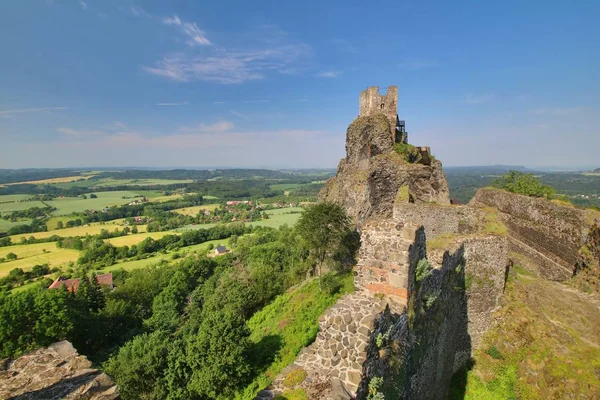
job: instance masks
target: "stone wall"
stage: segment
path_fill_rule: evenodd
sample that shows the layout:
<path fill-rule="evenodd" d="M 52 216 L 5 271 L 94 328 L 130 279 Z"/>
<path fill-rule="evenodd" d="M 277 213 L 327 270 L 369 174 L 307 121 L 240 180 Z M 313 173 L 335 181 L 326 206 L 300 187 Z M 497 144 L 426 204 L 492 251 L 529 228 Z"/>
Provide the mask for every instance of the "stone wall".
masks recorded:
<path fill-rule="evenodd" d="M 397 112 L 398 96 L 398 86 L 389 86 L 386 95 L 379 95 L 379 87 L 373 86 L 361 92 L 359 102 L 359 116 L 371 116 L 381 114 L 385 115 L 389 122 L 389 136 L 394 141 L 396 126 L 398 122 Z"/>
<path fill-rule="evenodd" d="M 70 342 L 62 341 L 45 348 L 23 355 L 15 360 L 4 360 L 0 368 L 0 398 L 10 400 L 33 400 L 42 399 L 51 400 L 68 399 L 111 400 L 120 398 L 118 389 L 107 375 L 91 367 L 91 363 L 83 356 L 79 355 Z"/>
<path fill-rule="evenodd" d="M 573 268 L 579 259 L 579 250 L 585 241 L 588 225 L 584 211 L 573 207 L 556 204 L 544 199 L 528 197 L 494 189 L 480 189 L 470 203 L 473 207 L 493 207 L 497 209 L 502 220 L 509 230 L 511 249 L 530 258 L 540 265 L 540 272 L 543 277 L 554 280 L 565 280 L 571 276 Z"/>
<path fill-rule="evenodd" d="M 479 221 L 482 217 L 481 210 L 465 206 L 454 206 L 450 205 L 442 206 L 431 204 L 414 204 L 407 202 L 396 202 L 393 211 L 393 217 L 395 221 L 414 221 L 423 225 L 428 239 L 432 239 L 440 235 L 449 233 L 458 234 L 464 234 L 471 233 L 477 230 Z"/>

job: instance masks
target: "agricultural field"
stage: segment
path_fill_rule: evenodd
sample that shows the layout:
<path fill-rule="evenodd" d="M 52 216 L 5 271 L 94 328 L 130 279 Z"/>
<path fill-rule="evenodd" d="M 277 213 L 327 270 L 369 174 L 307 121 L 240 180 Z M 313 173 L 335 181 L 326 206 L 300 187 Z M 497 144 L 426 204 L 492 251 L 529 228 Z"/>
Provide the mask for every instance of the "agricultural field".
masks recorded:
<path fill-rule="evenodd" d="M 130 234 L 125 236 L 114 238 L 109 239 L 105 239 L 105 242 L 111 243 L 113 245 L 118 247 L 123 246 L 130 246 L 139 243 L 148 237 L 150 237 L 156 240 L 170 234 L 178 234 L 178 232 L 172 231 L 165 231 L 161 232 L 151 232 L 135 234 Z"/>
<path fill-rule="evenodd" d="M 93 192 L 99 197 L 94 199 L 89 198 L 90 193 L 85 196 L 89 197 L 86 199 L 72 197 L 59 199 L 60 198 L 46 202 L 49 205 L 58 209 L 53 214 L 57 216 L 70 214 L 74 212 L 83 212 L 88 209 L 99 210 L 106 207 L 117 206 L 129 203 L 137 199 L 134 197 L 139 195 L 135 192 L 129 191 L 111 191 L 109 192 Z"/>
<path fill-rule="evenodd" d="M 50 268 L 59 266 L 70 261 L 76 261 L 79 255 L 79 251 L 70 249 L 61 249 L 57 248 L 55 243 L 39 243 L 28 245 L 16 245 L 4 247 L 0 247 L 0 258 L 5 258 L 7 254 L 12 252 L 17 255 L 18 259 L 13 261 L 0 263 L 0 277 L 6 276 L 13 268 L 21 268 L 26 271 L 39 264 L 48 264 Z"/>
<path fill-rule="evenodd" d="M 15 194 L 11 195 L 0 195 L 0 204 L 3 203 L 9 203 L 14 202 L 25 201 L 33 197 L 33 195 L 25 194 Z"/>
<path fill-rule="evenodd" d="M 42 208 L 46 206 L 40 201 L 16 201 L 13 202 L 0 203 L 0 213 L 4 214 L 5 213 L 9 213 L 15 211 L 19 211 L 28 209 L 34 207 L 38 207 Z"/>
<path fill-rule="evenodd" d="M 271 190 L 278 191 L 286 191 L 288 190 L 297 188 L 301 186 L 302 186 L 306 185 L 304 184 L 286 183 L 288 184 L 274 184 L 270 185 Z"/>
<path fill-rule="evenodd" d="M 110 187 L 127 185 L 128 186 L 140 186 L 163 185 L 182 184 L 195 182 L 191 179 L 183 180 L 159 179 L 125 179 L 103 178 L 94 183 L 94 187 Z"/>
<path fill-rule="evenodd" d="M 15 222 L 8 221 L 3 219 L 0 219 L 0 232 L 5 232 L 7 231 L 11 228 L 15 226 L 21 225 L 28 224 L 32 221 L 30 220 L 22 220 Z"/>
<path fill-rule="evenodd" d="M 219 205 L 217 204 L 210 204 L 206 205 L 203 205 L 197 206 L 178 209 L 172 210 L 175 212 L 184 215 L 194 216 L 198 214 L 201 210 L 213 210 L 219 207 Z"/>
<path fill-rule="evenodd" d="M 177 251 L 170 251 L 165 254 L 160 253 L 152 257 L 146 259 L 121 262 L 102 269 L 102 272 L 108 272 L 120 269 L 130 270 L 142 268 L 165 261 L 171 261 L 173 254 L 178 253 L 183 256 L 197 252 L 205 252 L 212 243 L 215 247 L 218 245 L 226 245 L 228 239 L 223 239 L 217 240 L 210 241 L 196 245 L 184 247 Z"/>
<path fill-rule="evenodd" d="M 92 235 L 100 234 L 103 229 L 111 232 L 117 230 L 121 231 L 126 227 L 123 223 L 124 219 L 120 219 L 103 223 L 95 223 L 77 227 L 67 228 L 45 232 L 39 232 L 15 235 L 11 236 L 12 243 L 17 243 L 24 237 L 26 238 L 33 237 L 37 239 L 47 238 L 56 235 L 63 237 L 68 237 Z M 138 232 L 143 233 L 146 231 L 146 225 L 137 225 Z"/>
<path fill-rule="evenodd" d="M 246 223 L 247 225 L 256 226 L 263 226 L 267 227 L 278 228 L 286 223 L 290 227 L 296 224 L 303 210 L 301 207 L 293 207 L 287 208 L 268 210 L 266 212 L 270 217 L 270 219 Z M 210 224 L 205 224 L 187 225 L 175 231 L 180 231 L 200 229 L 208 229 L 217 225 L 215 222 Z"/>
<path fill-rule="evenodd" d="M 95 175 L 87 175 L 83 176 L 79 175 L 77 176 L 63 177 L 29 181 L 17 182 L 6 184 L 4 185 L 7 186 L 25 184 L 51 184 L 68 183 L 78 181 L 82 179 L 86 180 L 91 178 Z"/>

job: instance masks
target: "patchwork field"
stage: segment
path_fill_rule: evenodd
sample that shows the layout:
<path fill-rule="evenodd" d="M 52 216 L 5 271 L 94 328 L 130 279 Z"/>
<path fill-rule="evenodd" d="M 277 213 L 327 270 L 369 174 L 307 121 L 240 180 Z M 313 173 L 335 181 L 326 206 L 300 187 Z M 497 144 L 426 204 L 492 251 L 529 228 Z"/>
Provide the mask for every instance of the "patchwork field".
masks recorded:
<path fill-rule="evenodd" d="M 24 210 L 34 207 L 38 207 L 42 208 L 46 206 L 40 201 L 17 201 L 13 202 L 0 203 L 0 213 L 9 213 L 13 211 L 17 211 Z"/>
<path fill-rule="evenodd" d="M 0 232 L 5 232 L 9 229 L 13 227 L 19 225 L 28 224 L 32 221 L 30 220 L 25 220 L 14 222 L 9 221 L 2 219 L 0 219 Z"/>
<path fill-rule="evenodd" d="M 223 244 L 226 245 L 227 239 L 215 240 L 192 246 L 184 247 L 177 251 L 171 251 L 166 254 L 161 254 L 142 260 L 138 260 L 122 262 L 103 269 L 102 272 L 108 272 L 120 269 L 130 270 L 142 268 L 150 265 L 157 264 L 164 260 L 168 261 L 172 260 L 173 254 L 178 253 L 184 256 L 196 252 L 205 252 L 211 244 L 215 246 Z"/>
<path fill-rule="evenodd" d="M 197 206 L 178 209 L 172 210 L 175 212 L 185 215 L 194 216 L 198 214 L 201 210 L 213 210 L 219 207 L 219 205 L 217 204 L 210 204 L 206 205 L 203 205 Z"/>
<path fill-rule="evenodd" d="M 7 254 L 12 252 L 17 255 L 18 259 L 13 261 L 0 263 L 0 277 L 6 276 L 10 270 L 17 268 L 21 268 L 26 271 L 39 264 L 48 264 L 52 268 L 72 261 L 76 261 L 79 255 L 79 251 L 68 249 L 58 249 L 54 243 L 37 243 L 39 244 L 9 246 L 5 247 L 0 247 L 0 258 L 5 258 Z"/>
<path fill-rule="evenodd" d="M 102 208 L 126 204 L 132 201 L 136 200 L 137 193 L 130 191 L 113 191 L 109 192 L 94 192 L 98 197 L 94 199 L 90 198 L 88 193 L 87 195 L 88 199 L 76 198 L 65 198 L 48 201 L 47 204 L 58 209 L 53 214 L 58 216 L 70 214 L 74 212 L 83 212 L 88 209 L 101 210 Z"/>
<path fill-rule="evenodd" d="M 103 229 L 107 230 L 111 232 L 117 229 L 121 232 L 126 226 L 122 224 L 123 219 L 102 223 L 95 223 L 88 225 L 70 228 L 66 228 L 58 230 L 54 230 L 46 232 L 40 232 L 16 235 L 11 236 L 12 243 L 18 243 L 22 237 L 28 238 L 32 236 L 37 239 L 47 238 L 56 235 L 63 237 L 68 237 L 92 235 L 100 234 Z M 146 225 L 137 225 L 138 232 L 143 234 L 146 230 Z"/>
<path fill-rule="evenodd" d="M 81 180 L 86 180 L 91 178 L 95 175 L 88 175 L 90 174 L 84 176 L 82 175 L 66 177 L 54 178 L 47 179 L 41 180 L 27 181 L 5 184 L 6 186 L 24 184 L 51 184 L 64 183 L 68 183 Z"/>
<path fill-rule="evenodd" d="M 130 246 L 139 243 L 148 237 L 155 239 L 159 239 L 166 235 L 173 234 L 178 234 L 178 232 L 172 231 L 167 231 L 163 232 L 152 232 L 136 234 L 132 234 L 125 236 L 109 239 L 104 240 L 118 247 L 121 246 Z"/>
<path fill-rule="evenodd" d="M 0 203 L 8 203 L 13 202 L 24 201 L 29 199 L 33 197 L 33 195 L 25 194 L 15 194 L 11 195 L 0 195 Z"/>
<path fill-rule="evenodd" d="M 293 207 L 291 208 L 287 208 L 271 210 L 267 210 L 266 212 L 270 217 L 270 219 L 247 223 L 248 225 L 257 226 L 263 226 L 277 228 L 285 224 L 291 227 L 291 226 L 295 225 L 301 215 L 303 208 L 299 207 Z M 214 223 L 209 224 L 205 224 L 187 225 L 175 231 L 180 231 L 200 229 L 208 229 L 218 225 Z"/>
<path fill-rule="evenodd" d="M 192 183 L 194 180 L 181 180 L 159 179 L 124 179 L 102 178 L 98 182 L 94 182 L 94 187 L 109 187 L 126 185 L 131 186 L 140 186 L 163 185 L 181 184 L 188 183 Z"/>

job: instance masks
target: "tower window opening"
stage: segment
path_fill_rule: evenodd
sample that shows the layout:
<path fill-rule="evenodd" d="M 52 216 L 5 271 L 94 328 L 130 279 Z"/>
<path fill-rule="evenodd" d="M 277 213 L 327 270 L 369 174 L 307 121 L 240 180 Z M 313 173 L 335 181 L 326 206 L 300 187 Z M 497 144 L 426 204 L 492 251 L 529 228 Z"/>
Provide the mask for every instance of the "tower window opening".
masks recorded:
<path fill-rule="evenodd" d="M 380 109 L 383 110 L 384 108 L 384 103 L 381 103 Z"/>

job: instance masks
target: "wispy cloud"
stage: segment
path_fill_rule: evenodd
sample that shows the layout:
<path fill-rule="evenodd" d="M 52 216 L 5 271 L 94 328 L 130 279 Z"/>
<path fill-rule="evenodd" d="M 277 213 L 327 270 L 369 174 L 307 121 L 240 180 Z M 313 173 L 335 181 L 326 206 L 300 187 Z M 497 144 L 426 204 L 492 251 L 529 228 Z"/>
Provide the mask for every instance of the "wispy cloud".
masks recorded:
<path fill-rule="evenodd" d="M 142 8 L 138 6 L 133 5 L 128 8 L 128 11 L 132 14 L 137 17 L 144 17 L 148 18 L 152 16 Z"/>
<path fill-rule="evenodd" d="M 267 73 L 274 71 L 278 72 L 301 59 L 310 53 L 310 48 L 304 44 L 290 44 L 274 47 L 244 51 L 221 49 L 217 49 L 210 55 L 206 55 L 183 53 L 172 54 L 164 57 L 152 67 L 146 66 L 142 67 L 146 72 L 176 81 L 186 82 L 193 81 L 205 81 L 226 84 L 236 84 L 248 81 L 263 79 Z"/>
<path fill-rule="evenodd" d="M 67 127 L 58 127 L 56 131 L 66 136 L 74 138 L 87 138 L 94 137 L 103 136 L 107 135 L 107 132 L 103 130 L 93 129 L 94 130 L 86 129 L 75 129 Z"/>
<path fill-rule="evenodd" d="M 315 75 L 316 77 L 323 78 L 337 78 L 341 73 L 338 71 L 323 71 L 316 74 Z"/>
<path fill-rule="evenodd" d="M 195 23 L 182 21 L 177 15 L 173 15 L 175 16 L 163 19 L 163 23 L 167 25 L 171 25 L 176 27 L 182 33 L 188 37 L 188 41 L 186 43 L 191 46 L 206 46 L 212 44 L 206 36 L 204 31 L 199 28 Z"/>
<path fill-rule="evenodd" d="M 88 6 L 83 0 L 79 0 L 79 5 L 83 8 L 81 9 L 85 10 L 89 7 Z"/>
<path fill-rule="evenodd" d="M 229 110 L 231 114 L 235 116 L 243 119 L 247 121 L 251 119 L 246 115 L 242 113 L 235 110 Z"/>
<path fill-rule="evenodd" d="M 189 102 L 185 101 L 186 102 L 168 102 L 156 103 L 156 106 L 182 106 L 189 105 Z"/>
<path fill-rule="evenodd" d="M 233 122 L 221 120 L 212 124 L 201 124 L 194 126 L 183 126 L 178 129 L 184 133 L 198 134 L 215 133 L 222 133 L 230 131 L 234 128 Z"/>
<path fill-rule="evenodd" d="M 27 113 L 43 112 L 47 112 L 63 110 L 68 109 L 68 107 L 42 107 L 38 108 L 30 108 L 16 109 L 12 109 L 0 110 L 0 116 L 8 116 L 16 114 Z"/>
<path fill-rule="evenodd" d="M 399 68 L 407 69 L 412 70 L 417 70 L 435 67 L 438 66 L 437 61 L 432 60 L 428 60 L 420 58 L 408 58 L 397 64 Z"/>
<path fill-rule="evenodd" d="M 477 95 L 477 94 L 470 93 L 465 96 L 464 101 L 469 104 L 482 104 L 490 101 L 494 99 L 495 97 L 494 95 L 490 94 L 481 94 Z"/>

